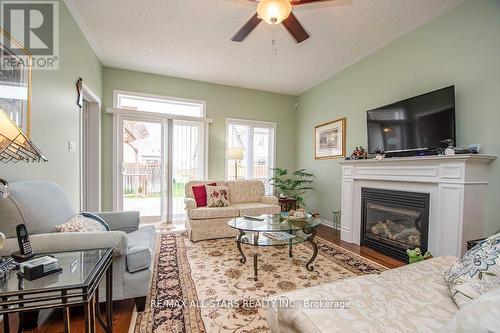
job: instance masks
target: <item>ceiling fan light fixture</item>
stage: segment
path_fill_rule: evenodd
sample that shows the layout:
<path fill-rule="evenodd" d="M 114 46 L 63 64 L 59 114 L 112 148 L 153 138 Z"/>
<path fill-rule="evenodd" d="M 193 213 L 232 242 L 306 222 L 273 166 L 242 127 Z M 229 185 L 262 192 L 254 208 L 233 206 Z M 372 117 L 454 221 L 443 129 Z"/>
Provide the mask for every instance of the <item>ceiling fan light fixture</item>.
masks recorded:
<path fill-rule="evenodd" d="M 267 23 L 271 25 L 279 24 L 280 23 L 287 18 L 288 18 L 291 12 L 292 8 L 291 4 L 289 0 L 261 0 L 257 6 L 257 10 L 258 16 L 262 19 Z"/>

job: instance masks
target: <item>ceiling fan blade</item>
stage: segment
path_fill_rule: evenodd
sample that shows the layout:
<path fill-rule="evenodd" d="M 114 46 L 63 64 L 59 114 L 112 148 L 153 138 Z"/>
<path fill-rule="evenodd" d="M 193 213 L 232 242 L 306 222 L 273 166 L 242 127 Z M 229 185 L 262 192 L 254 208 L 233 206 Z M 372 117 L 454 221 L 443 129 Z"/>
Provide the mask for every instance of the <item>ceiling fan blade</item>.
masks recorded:
<path fill-rule="evenodd" d="M 232 41 L 236 42 L 240 42 L 244 40 L 257 26 L 261 21 L 262 19 L 259 18 L 257 13 L 255 13 L 248 21 L 231 39 Z"/>
<path fill-rule="evenodd" d="M 291 4 L 295 6 L 300 5 L 301 5 L 314 2 L 318 2 L 333 1 L 331 0 L 290 0 Z"/>
<path fill-rule="evenodd" d="M 290 0 L 290 2 L 293 6 L 307 4 L 307 3 L 318 2 L 334 1 L 336 0 Z M 256 3 L 257 3 L 261 0 L 248 0 L 248 1 Z"/>
<path fill-rule="evenodd" d="M 282 22 L 282 23 L 296 41 L 297 43 L 301 43 L 302 42 L 310 37 L 293 13 L 291 13 L 289 17 Z"/>

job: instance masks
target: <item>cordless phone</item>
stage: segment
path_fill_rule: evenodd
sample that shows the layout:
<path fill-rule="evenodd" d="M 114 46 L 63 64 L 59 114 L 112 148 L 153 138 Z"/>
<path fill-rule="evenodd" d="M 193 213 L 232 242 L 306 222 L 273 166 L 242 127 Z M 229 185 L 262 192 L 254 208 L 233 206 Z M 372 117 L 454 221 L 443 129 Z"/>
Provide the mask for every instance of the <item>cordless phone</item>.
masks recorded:
<path fill-rule="evenodd" d="M 12 256 L 16 261 L 21 262 L 33 257 L 35 254 L 32 249 L 31 243 L 30 242 L 28 233 L 25 224 L 20 224 L 16 226 L 16 231 L 18 242 L 19 247 L 19 251 L 13 253 Z"/>

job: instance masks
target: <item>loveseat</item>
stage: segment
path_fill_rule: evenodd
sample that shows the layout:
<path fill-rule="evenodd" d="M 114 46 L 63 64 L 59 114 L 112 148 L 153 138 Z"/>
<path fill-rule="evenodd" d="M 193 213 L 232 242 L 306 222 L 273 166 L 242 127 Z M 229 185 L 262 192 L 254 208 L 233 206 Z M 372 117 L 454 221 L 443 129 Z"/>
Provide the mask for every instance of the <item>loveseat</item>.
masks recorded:
<path fill-rule="evenodd" d="M 26 224 L 33 250 L 37 253 L 71 251 L 104 248 L 113 248 L 114 252 L 113 267 L 113 300 L 135 298 L 137 310 L 142 312 L 148 294 L 152 270 L 152 259 L 154 254 L 156 234 L 153 226 L 139 227 L 139 212 L 109 212 L 97 213 L 110 227 L 110 231 L 100 232 L 55 232 L 55 226 L 66 222 L 76 214 L 75 210 L 63 190 L 56 184 L 44 181 L 24 181 L 10 183 L 9 196 L 5 199 L 0 199 L 0 232 L 4 233 L 7 239 L 4 246 L 0 251 L 0 256 L 8 256 L 19 249 L 16 236 L 16 224 Z M 105 293 L 101 291 L 100 296 L 103 302 Z"/>
<path fill-rule="evenodd" d="M 249 215 L 255 216 L 265 214 L 275 214 L 280 213 L 281 209 L 278 203 L 278 198 L 274 196 L 266 196 L 263 183 L 260 181 L 243 180 L 239 181 L 196 181 L 188 182 L 185 186 L 185 190 L 186 228 L 191 241 L 195 241 L 211 239 L 231 237 L 235 236 L 239 233 L 228 226 L 227 222 L 232 219 L 240 216 Z M 227 186 L 229 193 L 229 201 L 230 205 L 227 207 L 197 207 L 192 188 L 195 185 L 216 183 L 217 186 Z"/>
<path fill-rule="evenodd" d="M 456 263 L 456 257 L 439 257 L 385 271 L 378 275 L 368 275 L 346 279 L 309 288 L 289 292 L 273 298 L 281 301 L 267 308 L 267 320 L 272 332 L 295 332 L 310 333 L 327 332 L 331 333 L 340 332 L 438 332 L 450 321 L 459 310 L 451 295 L 442 273 Z M 329 301 L 345 301 L 350 303 L 348 307 L 342 308 L 345 304 L 337 304 Z M 328 303 L 319 304 L 310 301 L 323 301 Z M 327 308 L 329 304 L 339 308 Z"/>

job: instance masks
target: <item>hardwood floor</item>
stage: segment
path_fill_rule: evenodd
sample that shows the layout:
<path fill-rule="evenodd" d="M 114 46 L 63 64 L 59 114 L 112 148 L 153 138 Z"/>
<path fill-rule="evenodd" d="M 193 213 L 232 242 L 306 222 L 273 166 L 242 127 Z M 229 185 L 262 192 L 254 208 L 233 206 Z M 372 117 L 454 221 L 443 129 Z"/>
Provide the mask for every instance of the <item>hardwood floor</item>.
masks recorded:
<path fill-rule="evenodd" d="M 125 300 L 123 301 L 117 301 L 113 302 L 113 332 L 120 333 L 128 333 L 134 307 L 134 300 Z M 57 309 L 55 310 L 46 310 L 40 312 L 39 321 L 39 325 L 36 329 L 27 332 L 40 333 L 64 333 L 63 320 L 63 315 L 62 310 Z M 83 307 L 73 307 L 70 312 L 71 324 L 70 328 L 72 333 L 80 333 L 84 332 L 84 314 Z M 18 315 L 10 315 L 10 332 L 12 333 L 17 332 L 18 322 Z M 104 333 L 98 323 L 96 323 L 96 333 Z M 101 304 L 101 308 L 104 319 L 105 317 L 105 311 L 104 304 Z"/>
<path fill-rule="evenodd" d="M 319 225 L 317 234 L 318 236 L 344 248 L 389 268 L 394 268 L 404 265 L 404 263 L 376 252 L 364 246 L 359 246 L 341 241 L 339 232 L 327 226 Z M 124 301 L 114 301 L 113 325 L 115 333 L 128 333 L 133 313 L 134 305 L 133 299 Z M 31 332 L 38 333 L 60 333 L 64 332 L 62 321 L 62 311 L 59 310 L 41 312 L 39 319 L 39 327 Z M 84 332 L 83 309 L 77 307 L 71 309 L 71 332 Z M 11 332 L 17 332 L 17 315 L 10 315 Z M 97 332 L 104 332 L 97 323 Z"/>

